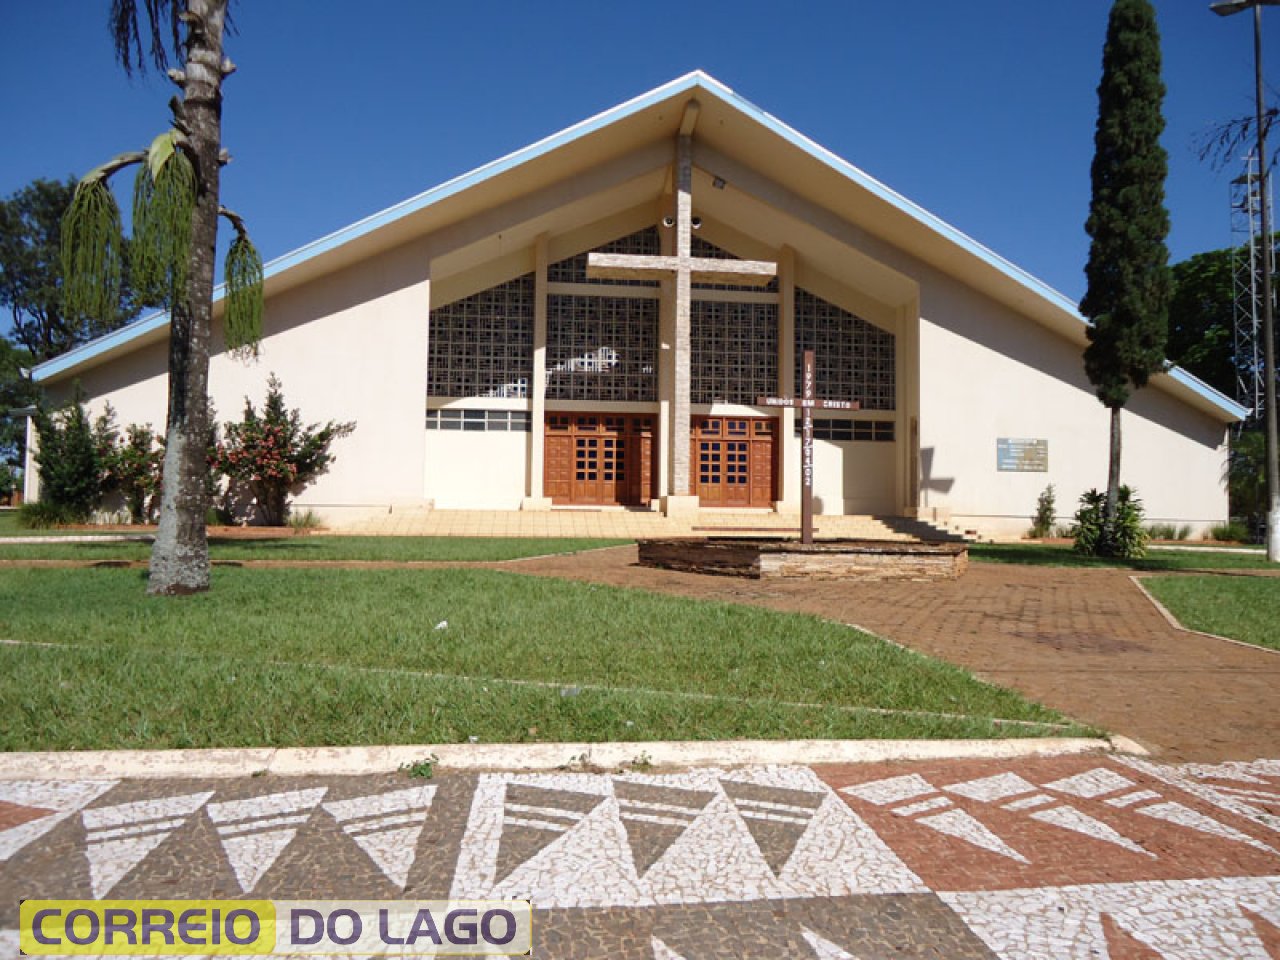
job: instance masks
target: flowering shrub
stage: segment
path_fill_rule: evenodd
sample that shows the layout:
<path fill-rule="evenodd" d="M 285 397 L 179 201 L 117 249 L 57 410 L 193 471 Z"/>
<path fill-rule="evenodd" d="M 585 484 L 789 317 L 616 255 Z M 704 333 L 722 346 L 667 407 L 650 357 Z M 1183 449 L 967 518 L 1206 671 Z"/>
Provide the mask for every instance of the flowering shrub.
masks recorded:
<path fill-rule="evenodd" d="M 261 415 L 247 397 L 243 421 L 223 423 L 223 437 L 214 445 L 211 468 L 228 478 L 232 484 L 242 484 L 251 491 L 267 525 L 282 525 L 286 519 L 288 497 L 326 472 L 334 459 L 329 447 L 336 440 L 353 433 L 355 422 L 302 425 L 300 410 L 287 410 L 280 381 L 272 374 L 269 379 L 267 396 Z"/>
<path fill-rule="evenodd" d="M 121 436 L 115 425 L 115 412 L 108 403 L 103 413 L 94 424 L 94 441 L 99 466 L 100 488 L 103 495 L 118 492 L 125 503 L 132 523 L 144 523 L 151 519 L 161 487 L 164 454 L 163 437 L 155 433 L 149 425 L 129 424 Z"/>

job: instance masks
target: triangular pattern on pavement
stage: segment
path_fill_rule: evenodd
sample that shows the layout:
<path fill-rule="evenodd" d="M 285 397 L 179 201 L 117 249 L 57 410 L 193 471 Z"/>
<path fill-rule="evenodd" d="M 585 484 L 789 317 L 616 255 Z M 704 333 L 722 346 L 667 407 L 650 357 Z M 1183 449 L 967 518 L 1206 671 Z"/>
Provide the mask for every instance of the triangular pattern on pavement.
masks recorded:
<path fill-rule="evenodd" d="M 761 785 L 731 780 L 721 780 L 722 785 L 774 874 L 780 874 L 808 829 L 813 818 L 825 799 L 822 793 Z"/>
<path fill-rule="evenodd" d="M 341 825 L 343 830 L 373 861 L 393 883 L 403 889 L 416 856 L 416 847 L 437 788 L 434 784 L 344 800 L 324 803 L 323 808 Z"/>
<path fill-rule="evenodd" d="M 293 839 L 327 792 L 325 787 L 278 793 L 209 805 L 206 812 L 214 824 L 229 862 L 244 893 L 250 892 Z"/>
<path fill-rule="evenodd" d="M 81 812 L 81 819 L 86 831 L 85 855 L 88 860 L 92 895 L 100 899 L 117 883 L 175 831 L 213 795 L 213 791 L 208 791 L 90 809 Z"/>
<path fill-rule="evenodd" d="M 116 785 L 117 780 L 91 780 L 87 781 L 18 781 L 0 782 L 0 803 L 9 805 L 10 816 L 4 820 L 6 827 L 0 830 L 0 862 L 6 861 L 27 845 L 40 838 Z M 29 816 L 19 811 L 25 811 L 40 814 Z"/>
<path fill-rule="evenodd" d="M 614 781 L 614 795 L 637 875 L 642 877 L 688 829 L 715 796 L 712 791 L 699 791 L 659 784 L 648 784 L 619 779 Z"/>
<path fill-rule="evenodd" d="M 563 837 L 605 799 L 604 795 L 574 791 L 543 788 L 509 782 L 505 792 L 503 826 L 496 859 L 494 883 L 500 883 L 521 865 Z"/>
<path fill-rule="evenodd" d="M 1165 960 L 1164 955 L 1125 929 L 1114 915 L 1102 912 L 1099 917 L 1104 937 L 1109 960 Z"/>
<path fill-rule="evenodd" d="M 1203 833 L 1246 844 L 1260 850 L 1273 854 L 1280 854 L 1280 852 L 1253 837 L 1178 802 L 1165 802 L 1135 809 L 1137 813 Z"/>
<path fill-rule="evenodd" d="M 918 818 L 912 822 L 924 825 L 938 832 L 1024 864 L 1029 864 L 1027 858 L 1004 842 L 1000 837 L 967 812 L 956 809 L 933 815 Z"/>
<path fill-rule="evenodd" d="M 801 932 L 803 937 L 812 949 L 816 960 L 860 960 L 842 948 L 821 937 L 807 928 L 802 928 Z"/>
<path fill-rule="evenodd" d="M 1073 831 L 1088 837 L 1113 844 L 1134 853 L 1156 859 L 1156 854 L 1147 850 L 1109 825 L 1070 806 L 1063 805 L 1033 812 L 1029 816 L 1037 821 Z"/>

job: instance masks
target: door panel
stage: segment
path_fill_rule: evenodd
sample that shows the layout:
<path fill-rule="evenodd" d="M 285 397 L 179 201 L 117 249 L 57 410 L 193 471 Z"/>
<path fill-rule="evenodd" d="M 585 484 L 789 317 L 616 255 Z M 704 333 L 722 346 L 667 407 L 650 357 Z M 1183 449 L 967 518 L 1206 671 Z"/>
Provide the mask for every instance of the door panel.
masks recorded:
<path fill-rule="evenodd" d="M 703 507 L 770 507 L 776 498 L 775 470 L 776 458 L 774 439 L 776 435 L 776 421 L 770 418 L 713 417 L 694 417 L 692 424 L 692 461 L 695 490 Z"/>

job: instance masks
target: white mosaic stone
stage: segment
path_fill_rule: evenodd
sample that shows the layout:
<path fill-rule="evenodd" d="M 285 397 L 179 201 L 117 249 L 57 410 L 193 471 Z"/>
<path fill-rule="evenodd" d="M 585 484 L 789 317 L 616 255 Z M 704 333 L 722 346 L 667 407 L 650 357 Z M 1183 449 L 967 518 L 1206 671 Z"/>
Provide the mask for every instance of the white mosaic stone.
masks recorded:
<path fill-rule="evenodd" d="M 1029 814 L 1032 819 L 1076 832 L 1089 837 L 1110 843 L 1135 853 L 1156 859 L 1156 855 L 1117 831 L 1107 824 L 1069 806 L 1060 806 L 1038 811 Z"/>
<path fill-rule="evenodd" d="M 840 792 L 853 796 L 878 806 L 884 806 L 938 792 L 935 787 L 918 774 L 908 774 L 841 788 Z"/>
<path fill-rule="evenodd" d="M 1042 806 L 1055 802 L 1054 798 L 1045 794 L 1037 794 L 1032 796 L 1013 801 L 1009 803 L 1002 805 L 1002 809 L 1013 811 L 1019 811 Z"/>
<path fill-rule="evenodd" d="M 1107 799 L 1104 802 L 1109 805 L 1118 808 L 1125 808 L 1142 801 L 1160 798 L 1160 794 L 1155 791 L 1149 790 L 1140 790 Z"/>
<path fill-rule="evenodd" d="M 1220 822 L 1180 803 L 1174 802 L 1165 802 L 1135 809 L 1137 813 L 1190 829 L 1248 845 L 1268 853 L 1279 854 L 1275 849 L 1243 832 Z"/>
<path fill-rule="evenodd" d="M 814 953 L 815 960 L 857 960 L 859 959 L 838 946 L 823 938 L 806 928 L 801 929 L 802 936 L 812 949 Z"/>
<path fill-rule="evenodd" d="M 973 816 L 962 810 L 956 809 L 918 819 L 912 822 L 926 826 L 940 833 L 963 841 L 991 852 L 1025 864 L 1029 862 L 1023 855 L 1011 847 Z"/>
<path fill-rule="evenodd" d="M 895 808 L 891 812 L 898 816 L 909 817 L 932 810 L 953 806 L 953 801 L 943 796 L 938 796 L 927 800 Z"/>
<path fill-rule="evenodd" d="M 116 785 L 117 780 L 57 781 L 42 780 L 25 780 L 21 781 L 0 781 L 0 800 L 22 806 L 41 808 L 52 811 L 44 816 L 0 831 L 0 862 L 6 861 L 24 847 L 47 833 Z"/>
<path fill-rule="evenodd" d="M 1044 788 L 1086 799 L 1091 799 L 1121 790 L 1132 789 L 1135 785 L 1132 781 L 1108 768 L 1100 767 L 1086 772 L 1044 784 Z"/>
<path fill-rule="evenodd" d="M 1280 833 L 1280 817 L 1266 809 L 1252 798 L 1224 790 L 1221 785 L 1202 782 L 1211 778 L 1224 778 L 1239 782 L 1253 783 L 1266 782 L 1263 777 L 1280 777 L 1280 762 L 1269 760 L 1238 762 L 1216 765 L 1190 765 L 1186 767 L 1160 764 L 1134 757 L 1116 757 L 1118 762 L 1168 783 L 1216 806 L 1248 819 L 1273 832 Z"/>
<path fill-rule="evenodd" d="M 651 947 L 653 955 L 653 960 L 685 960 L 685 958 L 672 950 L 662 941 L 656 938 L 651 938 Z"/>
<path fill-rule="evenodd" d="M 1274 922 L 1280 906 L 1280 877 L 1147 882 L 939 894 L 994 953 L 1007 960 L 1094 960 L 1108 955 L 1101 917 L 1106 913 L 1130 936 L 1171 960 L 1269 960 L 1269 955 L 1241 908 L 1249 909 Z"/>
<path fill-rule="evenodd" d="M 226 856 L 243 892 L 250 892 L 293 840 L 300 826 L 305 824 L 326 793 L 328 788 L 321 787 L 280 793 L 208 805 L 206 812 L 215 825 Z"/>
<path fill-rule="evenodd" d="M 84 810 L 80 817 L 86 830 L 85 856 L 88 862 L 92 895 L 99 899 L 162 843 L 214 794 L 208 791 Z"/>
<path fill-rule="evenodd" d="M 984 802 L 992 802 L 1023 794 L 1031 793 L 1037 790 L 1036 786 L 1017 774 L 1010 772 L 958 783 L 944 787 L 945 791 Z"/>

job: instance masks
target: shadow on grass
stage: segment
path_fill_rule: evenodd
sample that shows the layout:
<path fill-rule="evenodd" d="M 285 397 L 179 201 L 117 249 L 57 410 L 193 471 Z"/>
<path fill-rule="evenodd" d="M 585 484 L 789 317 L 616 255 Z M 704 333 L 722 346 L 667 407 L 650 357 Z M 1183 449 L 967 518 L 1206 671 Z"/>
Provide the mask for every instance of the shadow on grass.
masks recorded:
<path fill-rule="evenodd" d="M 970 557 L 979 562 L 1079 568 L 1115 568 L 1154 572 L 1211 569 L 1257 569 L 1277 566 L 1266 562 L 1265 556 L 1219 553 L 1209 551 L 1163 552 L 1152 552 L 1143 558 L 1130 560 L 1082 556 L 1068 546 L 1037 544 L 971 544 Z"/>

